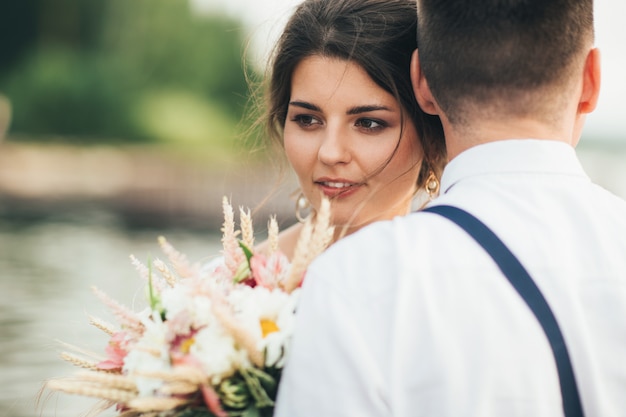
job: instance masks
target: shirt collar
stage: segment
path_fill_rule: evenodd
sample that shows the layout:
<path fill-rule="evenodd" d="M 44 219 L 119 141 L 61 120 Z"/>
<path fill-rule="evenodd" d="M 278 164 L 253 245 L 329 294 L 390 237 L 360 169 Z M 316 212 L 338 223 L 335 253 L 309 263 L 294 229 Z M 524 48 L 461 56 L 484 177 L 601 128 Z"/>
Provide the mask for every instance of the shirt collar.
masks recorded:
<path fill-rule="evenodd" d="M 581 165 L 572 146 L 563 142 L 547 140 L 525 139 L 513 139 L 493 142 L 475 146 L 463 152 L 448 163 L 444 170 L 441 181 L 441 190 L 443 194 L 462 179 L 474 176 L 499 173 L 532 173 L 555 174 L 581 176 L 588 178 Z"/>

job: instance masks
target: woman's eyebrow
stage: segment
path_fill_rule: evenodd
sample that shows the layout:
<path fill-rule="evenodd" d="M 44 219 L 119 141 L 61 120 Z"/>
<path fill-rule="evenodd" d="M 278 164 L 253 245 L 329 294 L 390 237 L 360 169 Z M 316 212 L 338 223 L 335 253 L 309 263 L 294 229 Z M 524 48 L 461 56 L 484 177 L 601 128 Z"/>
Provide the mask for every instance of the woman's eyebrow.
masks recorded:
<path fill-rule="evenodd" d="M 370 112 L 375 111 L 383 110 L 386 111 L 393 111 L 393 110 L 386 106 L 382 105 L 365 105 L 361 106 L 356 106 L 348 110 L 347 113 L 349 115 L 353 115 Z"/>
<path fill-rule="evenodd" d="M 303 108 L 309 110 L 316 111 L 320 112 L 321 110 L 319 107 L 313 104 L 307 102 L 299 101 L 293 101 L 289 102 L 289 106 L 294 106 Z"/>
<path fill-rule="evenodd" d="M 386 106 L 382 105 L 363 105 L 361 106 L 356 106 L 349 109 L 346 113 L 348 115 L 355 115 L 375 111 L 393 111 L 392 109 Z M 288 105 L 303 108 L 308 110 L 321 112 L 321 108 L 311 103 L 302 101 L 291 101 Z"/>

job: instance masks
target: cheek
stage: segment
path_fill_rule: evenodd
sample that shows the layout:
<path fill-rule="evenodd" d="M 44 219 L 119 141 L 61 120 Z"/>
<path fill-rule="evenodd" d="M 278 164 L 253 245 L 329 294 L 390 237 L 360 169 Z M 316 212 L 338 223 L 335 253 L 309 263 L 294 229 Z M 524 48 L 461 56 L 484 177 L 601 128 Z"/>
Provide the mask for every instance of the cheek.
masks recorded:
<path fill-rule="evenodd" d="M 424 154 L 422 147 L 417 142 L 417 138 L 411 138 L 411 143 L 404 152 L 406 156 L 405 158 L 407 166 L 418 165 L 423 160 Z M 419 167 L 416 168 L 419 169 Z"/>
<path fill-rule="evenodd" d="M 289 162 L 293 169 L 300 178 L 304 177 L 311 168 L 311 157 L 313 150 L 308 149 L 306 142 L 299 137 L 288 130 L 285 130 L 284 139 L 284 146 L 286 155 Z"/>
<path fill-rule="evenodd" d="M 390 174 L 394 176 L 406 176 L 407 181 L 409 179 L 415 184 L 421 168 L 421 162 L 423 159 L 423 151 L 418 142 L 416 135 L 410 135 L 404 138 L 390 164 L 392 168 Z"/>
<path fill-rule="evenodd" d="M 404 155 L 403 159 L 408 166 L 415 164 L 423 160 L 424 152 L 419 139 L 418 138 L 417 133 L 414 128 L 409 128 L 406 137 L 404 137 L 399 149 L 400 154 Z"/>

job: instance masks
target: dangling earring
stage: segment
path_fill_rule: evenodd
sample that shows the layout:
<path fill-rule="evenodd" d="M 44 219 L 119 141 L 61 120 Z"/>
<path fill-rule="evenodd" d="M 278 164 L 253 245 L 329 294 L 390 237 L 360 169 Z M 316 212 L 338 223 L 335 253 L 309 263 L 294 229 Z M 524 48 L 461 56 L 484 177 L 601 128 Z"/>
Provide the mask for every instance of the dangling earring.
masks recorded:
<path fill-rule="evenodd" d="M 433 171 L 430 171 L 430 173 L 428 179 L 427 179 L 425 184 L 425 188 L 430 200 L 431 200 L 438 195 L 440 185 L 439 181 Z"/>
<path fill-rule="evenodd" d="M 302 214 L 302 211 L 305 210 L 310 209 L 311 206 L 308 200 L 301 191 L 296 200 L 295 213 L 296 219 L 301 223 L 305 223 L 306 219 L 310 214 L 310 212 L 305 215 Z"/>

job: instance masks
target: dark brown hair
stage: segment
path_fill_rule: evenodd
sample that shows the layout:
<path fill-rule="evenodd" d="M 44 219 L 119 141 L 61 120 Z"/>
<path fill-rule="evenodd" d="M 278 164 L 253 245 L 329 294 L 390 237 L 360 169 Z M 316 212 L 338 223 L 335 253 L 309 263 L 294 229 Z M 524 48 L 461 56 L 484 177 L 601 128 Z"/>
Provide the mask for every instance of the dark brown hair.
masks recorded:
<path fill-rule="evenodd" d="M 565 87 L 570 80 L 574 70 L 581 64 L 581 55 L 587 42 L 593 42 L 593 0 L 418 0 L 418 42 L 421 67 L 433 95 L 451 123 L 463 124 L 469 106 L 488 106 L 517 115 L 549 113 L 559 109 L 556 102 L 546 104 L 546 100 L 538 100 L 534 92 L 556 91 Z"/>
<path fill-rule="evenodd" d="M 274 50 L 269 66 L 265 123 L 269 137 L 281 143 L 291 91 L 291 78 L 296 67 L 304 58 L 315 55 L 348 60 L 361 66 L 377 84 L 396 98 L 403 109 L 413 121 L 424 151 L 424 159 L 418 180 L 418 186 L 423 185 L 431 170 L 439 177 L 446 159 L 443 131 L 439 118 L 424 113 L 419 107 L 414 97 L 410 76 L 410 64 L 412 52 L 416 49 L 416 29 L 417 21 L 415 0 L 305 0 L 297 8 L 289 20 Z"/>

